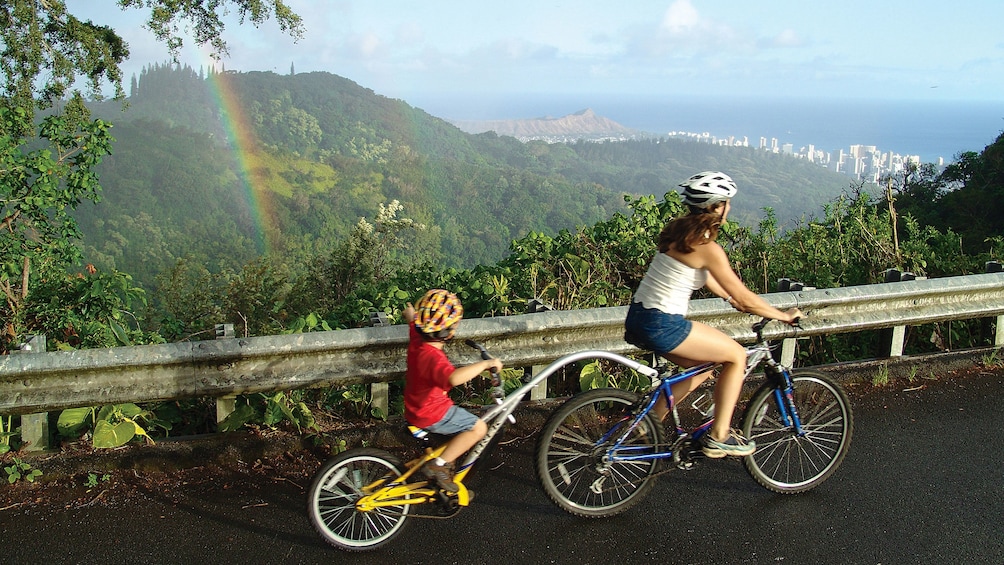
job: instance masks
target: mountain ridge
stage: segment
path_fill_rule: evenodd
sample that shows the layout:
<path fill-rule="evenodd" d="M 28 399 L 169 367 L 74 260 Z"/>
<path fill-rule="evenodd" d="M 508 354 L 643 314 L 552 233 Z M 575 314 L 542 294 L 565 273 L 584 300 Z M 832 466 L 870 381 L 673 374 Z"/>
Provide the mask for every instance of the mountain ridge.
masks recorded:
<path fill-rule="evenodd" d="M 476 134 L 492 131 L 499 135 L 509 136 L 524 140 L 559 138 L 565 140 L 605 138 L 610 139 L 632 139 L 645 136 L 643 132 L 622 125 L 608 118 L 598 115 L 590 107 L 582 110 L 556 118 L 551 116 L 523 119 L 475 120 L 446 120 L 450 123 L 466 133 Z"/>

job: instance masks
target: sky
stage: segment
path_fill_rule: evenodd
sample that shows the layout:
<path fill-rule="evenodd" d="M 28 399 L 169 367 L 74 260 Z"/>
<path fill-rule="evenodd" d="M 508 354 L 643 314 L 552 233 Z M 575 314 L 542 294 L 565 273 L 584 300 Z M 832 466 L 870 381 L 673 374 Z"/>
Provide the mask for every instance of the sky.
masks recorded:
<path fill-rule="evenodd" d="M 1004 3 L 999 0 L 845 0 L 838 2 L 719 0 L 569 0 L 507 0 L 503 2 L 439 0 L 286 0 L 304 20 L 304 35 L 296 42 L 271 22 L 259 28 L 230 19 L 224 35 L 230 54 L 216 65 L 227 70 L 288 72 L 326 71 L 345 77 L 384 96 L 401 99 L 445 117 L 463 119 L 471 116 L 449 115 L 449 100 L 535 95 L 766 97 L 972 101 L 1004 101 Z M 146 65 L 170 61 L 168 51 L 144 27 L 145 11 L 119 9 L 115 0 L 66 0 L 67 8 L 77 17 L 113 27 L 129 44 L 131 56 L 124 66 L 126 82 Z M 211 65 L 209 53 L 189 41 L 178 59 L 193 68 Z"/>

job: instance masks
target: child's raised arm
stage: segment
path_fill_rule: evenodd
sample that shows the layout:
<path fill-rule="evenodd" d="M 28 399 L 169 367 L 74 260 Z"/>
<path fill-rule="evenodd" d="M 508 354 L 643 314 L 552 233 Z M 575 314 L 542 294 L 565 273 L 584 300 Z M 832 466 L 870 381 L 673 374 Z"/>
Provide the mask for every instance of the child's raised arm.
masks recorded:
<path fill-rule="evenodd" d="M 492 359 L 484 360 L 462 367 L 456 368 L 449 378 L 451 386 L 457 386 L 465 383 L 473 379 L 482 373 L 489 370 L 493 367 L 501 372 L 503 365 L 499 359 L 493 358 Z"/>

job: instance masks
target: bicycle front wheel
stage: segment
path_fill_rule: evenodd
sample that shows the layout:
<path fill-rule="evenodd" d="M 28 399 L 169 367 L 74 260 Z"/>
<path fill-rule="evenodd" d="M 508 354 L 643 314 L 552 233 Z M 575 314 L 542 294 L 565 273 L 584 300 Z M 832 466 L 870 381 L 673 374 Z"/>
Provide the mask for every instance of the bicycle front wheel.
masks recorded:
<path fill-rule="evenodd" d="M 547 495 L 557 506 L 574 515 L 585 517 L 605 517 L 622 513 L 637 504 L 654 485 L 653 476 L 659 468 L 659 459 L 653 458 L 624 461 L 611 461 L 609 447 L 621 437 L 632 421 L 639 395 L 625 390 L 609 388 L 591 390 L 577 395 L 565 402 L 544 424 L 536 449 L 536 471 Z M 619 453 L 639 456 L 653 455 L 661 441 L 661 424 L 648 413 L 624 441 Z"/>
<path fill-rule="evenodd" d="M 757 449 L 753 454 L 744 458 L 746 470 L 759 484 L 772 491 L 787 494 L 805 492 L 819 485 L 835 472 L 849 449 L 853 427 L 853 418 L 850 402 L 844 390 L 829 377 L 815 371 L 797 371 L 792 374 L 795 407 L 799 417 L 803 434 L 798 436 L 792 425 L 786 425 L 779 409 L 779 402 L 787 402 L 783 398 L 779 399 L 776 388 L 766 383 L 754 395 L 743 418 L 743 432 L 746 437 L 755 441 Z"/>
<path fill-rule="evenodd" d="M 395 457 L 379 449 L 367 448 L 350 449 L 327 461 L 316 474 L 308 492 L 308 512 L 312 525 L 328 544 L 344 550 L 353 551 L 371 550 L 384 545 L 401 532 L 411 505 L 381 507 L 366 511 L 356 510 L 356 501 L 367 494 L 363 492 L 363 488 L 383 478 L 396 478 L 404 472 L 404 467 Z"/>

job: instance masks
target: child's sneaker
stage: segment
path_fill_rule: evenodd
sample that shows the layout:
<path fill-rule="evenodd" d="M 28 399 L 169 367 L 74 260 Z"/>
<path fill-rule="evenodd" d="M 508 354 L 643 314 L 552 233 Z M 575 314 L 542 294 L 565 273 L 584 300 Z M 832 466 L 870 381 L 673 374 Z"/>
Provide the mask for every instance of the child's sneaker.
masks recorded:
<path fill-rule="evenodd" d="M 739 433 L 734 430 L 730 430 L 729 437 L 724 441 L 720 442 L 713 439 L 709 430 L 701 439 L 701 445 L 703 454 L 710 458 L 721 458 L 727 456 L 737 456 L 741 457 L 750 455 L 755 452 L 756 447 L 755 442 L 743 438 Z"/>
<path fill-rule="evenodd" d="M 460 489 L 453 480 L 454 465 L 452 462 L 441 465 L 437 465 L 434 460 L 429 460 L 423 467 L 423 471 L 426 477 L 433 481 L 442 489 L 451 492 L 456 492 Z"/>

